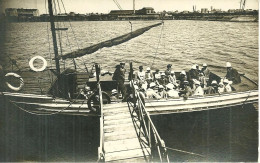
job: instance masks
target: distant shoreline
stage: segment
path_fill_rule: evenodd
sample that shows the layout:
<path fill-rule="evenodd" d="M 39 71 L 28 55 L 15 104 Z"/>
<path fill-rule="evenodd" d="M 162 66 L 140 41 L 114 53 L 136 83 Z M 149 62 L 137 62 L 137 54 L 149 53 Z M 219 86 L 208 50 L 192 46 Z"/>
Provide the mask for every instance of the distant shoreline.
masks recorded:
<path fill-rule="evenodd" d="M 55 17 L 56 21 L 65 21 L 63 22 L 70 21 L 149 21 L 156 20 L 154 21 L 163 20 L 182 20 L 213 21 L 234 22 L 258 22 L 259 18 L 258 19 L 258 14 L 196 14 L 192 13 L 194 14 L 175 14 L 168 16 L 158 18 L 135 16 L 114 17 L 110 17 L 107 15 L 102 15 L 80 16 L 73 16 L 75 17 L 69 16 L 64 17 L 57 16 Z M 49 22 L 49 16 L 26 17 L 14 17 L 1 16 L 0 20 L 6 22 Z"/>

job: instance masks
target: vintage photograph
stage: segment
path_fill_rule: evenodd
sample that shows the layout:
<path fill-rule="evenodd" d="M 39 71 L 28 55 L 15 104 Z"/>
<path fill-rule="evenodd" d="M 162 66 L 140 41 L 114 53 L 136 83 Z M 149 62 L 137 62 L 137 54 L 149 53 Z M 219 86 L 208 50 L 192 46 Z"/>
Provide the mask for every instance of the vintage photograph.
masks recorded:
<path fill-rule="evenodd" d="M 258 77 L 259 47 L 258 43 L 259 33 L 259 4 L 258 0 L 86 0 L 0 0 L 0 162 L 258 162 Z"/>

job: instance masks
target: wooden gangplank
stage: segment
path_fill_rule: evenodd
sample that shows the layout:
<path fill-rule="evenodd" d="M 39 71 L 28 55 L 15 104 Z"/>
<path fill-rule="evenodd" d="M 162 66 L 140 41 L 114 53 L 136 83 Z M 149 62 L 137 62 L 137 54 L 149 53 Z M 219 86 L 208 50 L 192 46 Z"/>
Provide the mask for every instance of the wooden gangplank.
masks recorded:
<path fill-rule="evenodd" d="M 142 129 L 139 121 L 136 121 L 134 117 L 136 117 L 135 113 L 131 112 L 126 102 L 118 104 L 111 104 L 103 106 L 104 124 L 104 139 L 105 161 L 108 162 L 147 162 L 151 154 L 151 150 L 148 145 L 143 144 L 148 144 L 146 138 L 138 134 Z"/>

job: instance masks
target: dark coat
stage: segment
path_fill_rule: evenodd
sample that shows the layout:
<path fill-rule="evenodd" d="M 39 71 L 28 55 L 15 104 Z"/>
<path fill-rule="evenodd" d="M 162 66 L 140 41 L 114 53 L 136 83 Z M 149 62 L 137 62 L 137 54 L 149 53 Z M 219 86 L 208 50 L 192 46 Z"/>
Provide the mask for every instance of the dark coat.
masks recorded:
<path fill-rule="evenodd" d="M 240 75 L 236 69 L 232 68 L 229 70 L 227 70 L 226 78 L 231 81 L 233 81 L 233 84 L 237 84 L 242 82 L 241 81 Z"/>

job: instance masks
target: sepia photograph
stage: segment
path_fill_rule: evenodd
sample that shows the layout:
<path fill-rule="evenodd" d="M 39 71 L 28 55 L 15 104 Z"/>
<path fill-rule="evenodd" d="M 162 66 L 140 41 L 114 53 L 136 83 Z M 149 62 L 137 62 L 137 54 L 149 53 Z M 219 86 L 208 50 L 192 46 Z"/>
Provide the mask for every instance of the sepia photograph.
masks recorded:
<path fill-rule="evenodd" d="M 0 162 L 201 162 L 258 162 L 259 122 L 258 117 L 259 41 L 259 0 L 86 0 L 0 0 Z"/>

